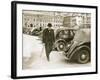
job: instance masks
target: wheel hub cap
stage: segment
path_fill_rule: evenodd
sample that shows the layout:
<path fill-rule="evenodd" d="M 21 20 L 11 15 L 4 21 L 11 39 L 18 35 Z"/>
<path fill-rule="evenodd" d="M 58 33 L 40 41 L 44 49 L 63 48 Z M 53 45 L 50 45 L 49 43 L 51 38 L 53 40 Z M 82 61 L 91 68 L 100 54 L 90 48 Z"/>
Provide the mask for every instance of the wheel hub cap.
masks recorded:
<path fill-rule="evenodd" d="M 63 45 L 60 45 L 60 48 L 63 48 Z"/>
<path fill-rule="evenodd" d="M 81 59 L 85 59 L 86 57 L 85 53 L 84 55 L 83 53 L 81 56 Z"/>

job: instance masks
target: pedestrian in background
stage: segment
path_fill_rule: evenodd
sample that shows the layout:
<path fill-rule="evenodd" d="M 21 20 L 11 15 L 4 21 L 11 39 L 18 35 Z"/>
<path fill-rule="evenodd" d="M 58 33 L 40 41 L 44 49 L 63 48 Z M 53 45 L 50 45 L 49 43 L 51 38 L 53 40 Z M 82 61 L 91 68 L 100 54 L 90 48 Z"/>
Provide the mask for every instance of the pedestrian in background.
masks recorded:
<path fill-rule="evenodd" d="M 51 28 L 52 26 L 51 22 L 50 24 L 49 22 L 47 26 L 49 27 L 43 30 L 43 42 L 45 46 L 45 50 L 47 58 L 48 62 L 49 61 L 49 57 L 51 50 L 52 52 L 53 45 L 55 41 L 54 30 Z"/>

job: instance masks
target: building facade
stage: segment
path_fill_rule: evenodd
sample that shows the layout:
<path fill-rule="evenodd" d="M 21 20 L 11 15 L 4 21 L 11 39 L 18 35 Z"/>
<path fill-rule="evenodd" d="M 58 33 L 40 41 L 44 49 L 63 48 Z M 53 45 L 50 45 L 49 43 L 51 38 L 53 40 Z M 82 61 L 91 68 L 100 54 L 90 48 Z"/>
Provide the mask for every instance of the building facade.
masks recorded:
<path fill-rule="evenodd" d="M 68 27 L 74 27 L 76 25 L 80 27 L 81 28 L 90 28 L 91 26 L 91 14 L 87 13 L 73 13 L 72 15 L 64 17 L 63 24 L 63 26 Z"/>
<path fill-rule="evenodd" d="M 59 15 L 54 14 L 56 13 L 51 14 L 50 15 L 48 11 L 48 14 L 42 14 L 44 13 L 39 14 L 41 13 L 33 14 L 27 13 L 23 13 L 23 27 L 29 27 L 27 28 L 32 27 L 47 27 L 47 24 L 50 23 L 54 26 L 52 27 L 58 27 L 63 25 L 63 16 Z"/>
<path fill-rule="evenodd" d="M 90 28 L 91 26 L 91 14 L 87 13 L 79 13 L 65 12 L 67 13 L 61 12 L 55 12 L 41 11 L 23 11 L 22 16 L 23 14 L 23 28 L 26 29 L 27 29 L 27 31 L 33 30 L 35 28 L 40 28 L 38 27 L 45 28 L 46 28 L 48 23 L 51 23 L 54 29 L 55 28 L 56 29 L 62 26 L 65 27 L 74 27 L 76 25 L 80 26 L 82 28 Z"/>

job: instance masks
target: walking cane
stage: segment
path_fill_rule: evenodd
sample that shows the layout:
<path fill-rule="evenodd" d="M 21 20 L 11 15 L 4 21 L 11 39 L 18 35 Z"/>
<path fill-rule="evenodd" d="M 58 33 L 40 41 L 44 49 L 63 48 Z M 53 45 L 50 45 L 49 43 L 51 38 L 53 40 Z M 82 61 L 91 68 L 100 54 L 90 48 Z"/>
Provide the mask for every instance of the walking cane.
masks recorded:
<path fill-rule="evenodd" d="M 40 58 L 42 56 L 44 49 L 45 46 L 43 44 L 42 50 L 40 54 Z"/>

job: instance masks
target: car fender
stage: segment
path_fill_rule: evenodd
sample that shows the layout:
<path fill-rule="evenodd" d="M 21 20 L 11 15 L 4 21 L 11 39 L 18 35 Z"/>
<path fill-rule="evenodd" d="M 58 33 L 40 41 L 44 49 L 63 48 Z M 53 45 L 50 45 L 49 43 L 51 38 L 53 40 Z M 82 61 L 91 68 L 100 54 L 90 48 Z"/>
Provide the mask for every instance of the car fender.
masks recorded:
<path fill-rule="evenodd" d="M 76 52 L 77 51 L 82 48 L 85 47 L 89 49 L 91 49 L 86 45 L 79 45 L 75 47 L 72 51 L 73 52 L 69 52 L 71 53 L 67 55 L 67 59 L 68 57 L 69 61 Z"/>
<path fill-rule="evenodd" d="M 55 41 L 55 46 L 57 42 L 60 41 L 67 42 L 63 39 L 59 39 Z"/>

